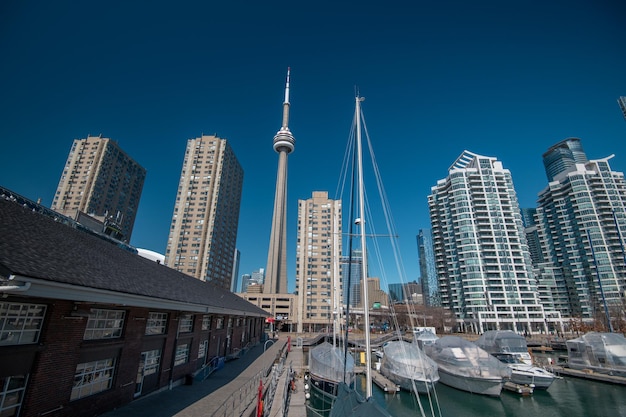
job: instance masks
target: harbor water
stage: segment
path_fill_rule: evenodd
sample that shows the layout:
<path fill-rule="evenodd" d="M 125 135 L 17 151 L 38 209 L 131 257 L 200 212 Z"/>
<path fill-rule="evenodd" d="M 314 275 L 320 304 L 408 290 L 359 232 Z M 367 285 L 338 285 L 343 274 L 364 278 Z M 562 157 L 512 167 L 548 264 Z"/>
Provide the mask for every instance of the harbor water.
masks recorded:
<path fill-rule="evenodd" d="M 426 416 L 461 417 L 496 416 L 519 417 L 626 417 L 626 386 L 591 381 L 572 377 L 565 377 L 554 381 L 549 390 L 535 390 L 531 396 L 524 396 L 504 390 L 500 397 L 488 397 L 469 393 L 452 388 L 440 383 L 436 387 L 435 394 L 429 398 L 420 394 L 420 400 Z M 373 394 L 377 401 L 386 408 L 396 417 L 413 417 L 420 416 L 420 407 L 414 395 L 405 391 L 387 394 L 374 385 Z M 360 391 L 364 389 L 365 379 L 361 377 L 358 381 Z"/>

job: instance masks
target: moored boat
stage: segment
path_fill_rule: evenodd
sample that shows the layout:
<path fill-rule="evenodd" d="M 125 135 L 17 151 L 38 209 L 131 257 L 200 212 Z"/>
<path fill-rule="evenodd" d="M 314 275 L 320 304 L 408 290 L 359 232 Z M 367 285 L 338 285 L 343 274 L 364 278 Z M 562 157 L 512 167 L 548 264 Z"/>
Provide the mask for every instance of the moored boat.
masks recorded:
<path fill-rule="evenodd" d="M 439 375 L 437 369 L 437 364 L 431 359 L 415 344 L 401 340 L 397 341 L 387 342 L 383 347 L 384 354 L 381 362 L 380 371 L 383 375 L 403 389 L 409 391 L 417 390 L 418 393 L 427 393 L 433 389 L 435 384 L 439 381 Z"/>
<path fill-rule="evenodd" d="M 493 330 L 483 333 L 475 343 L 479 347 L 486 351 L 505 364 L 511 369 L 511 376 L 510 381 L 516 384 L 523 385 L 532 385 L 536 388 L 541 389 L 548 389 L 555 379 L 555 375 L 544 369 L 533 365 L 532 359 L 528 349 L 527 343 L 525 338 L 512 331 L 508 330 L 499 331 Z"/>
<path fill-rule="evenodd" d="M 441 383 L 467 392 L 491 396 L 500 396 L 505 381 L 510 379 L 511 372 L 510 368 L 473 343 L 460 337 L 454 336 L 444 336 L 425 348 L 426 354 L 432 358 L 437 364 Z"/>
<path fill-rule="evenodd" d="M 309 374 L 311 385 L 311 390 L 312 396 L 332 401 L 337 397 L 337 387 L 341 381 L 349 386 L 353 386 L 355 377 L 354 366 L 354 359 L 349 352 L 346 356 L 343 349 L 327 342 L 323 342 L 309 351 Z"/>
<path fill-rule="evenodd" d="M 578 370 L 590 370 L 595 372 L 618 376 L 626 377 L 626 339 L 622 334 L 610 333 L 590 332 L 578 338 L 569 340 L 566 342 L 568 354 L 567 367 Z"/>

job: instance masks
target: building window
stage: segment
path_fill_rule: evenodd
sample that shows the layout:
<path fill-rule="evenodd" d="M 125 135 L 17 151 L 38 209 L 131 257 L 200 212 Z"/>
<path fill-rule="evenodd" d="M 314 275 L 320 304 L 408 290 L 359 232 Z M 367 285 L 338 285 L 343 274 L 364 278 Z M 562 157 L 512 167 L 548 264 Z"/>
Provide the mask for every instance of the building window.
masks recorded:
<path fill-rule="evenodd" d="M 0 377 L 0 416 L 18 416 L 24 395 L 28 377 L 28 375 L 16 375 L 14 376 Z"/>
<path fill-rule="evenodd" d="M 0 303 L 0 345 L 14 345 L 35 343 L 38 341 L 46 310 L 46 306 L 37 304 L 7 303 Z"/>
<path fill-rule="evenodd" d="M 208 346 L 208 340 L 203 340 L 205 341 L 201 341 L 199 345 L 198 358 L 204 358 L 206 355 L 207 350 Z"/>
<path fill-rule="evenodd" d="M 202 321 L 202 330 L 204 331 L 211 330 L 211 316 L 208 315 L 204 315 Z"/>
<path fill-rule="evenodd" d="M 166 330 L 168 313 L 150 312 L 147 322 L 145 334 L 148 335 L 165 334 Z"/>
<path fill-rule="evenodd" d="M 87 323 L 84 335 L 84 340 L 108 339 L 121 337 L 125 313 L 124 311 L 116 310 L 92 309 L 92 310 Z"/>
<path fill-rule="evenodd" d="M 189 355 L 190 349 L 190 345 L 188 344 L 181 344 L 176 347 L 175 361 L 174 359 L 174 366 L 177 366 L 188 362 Z"/>
<path fill-rule="evenodd" d="M 179 333 L 189 333 L 193 331 L 193 320 L 194 316 L 190 314 L 185 314 L 180 316 L 179 321 Z"/>
<path fill-rule="evenodd" d="M 218 317 L 216 321 L 216 329 L 223 329 L 224 327 L 224 317 Z"/>
<path fill-rule="evenodd" d="M 160 359 L 160 349 L 153 350 L 144 352 L 143 351 L 144 360 L 143 377 L 154 374 L 158 371 Z"/>
<path fill-rule="evenodd" d="M 107 390 L 111 388 L 114 375 L 115 359 L 110 358 L 77 365 L 70 400 L 75 400 L 99 393 Z"/>

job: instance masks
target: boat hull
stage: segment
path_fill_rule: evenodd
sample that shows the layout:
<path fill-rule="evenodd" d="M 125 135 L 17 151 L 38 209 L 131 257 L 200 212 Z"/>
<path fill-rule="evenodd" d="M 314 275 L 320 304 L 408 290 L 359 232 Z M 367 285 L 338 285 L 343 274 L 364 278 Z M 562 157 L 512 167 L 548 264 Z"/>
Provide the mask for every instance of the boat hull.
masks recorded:
<path fill-rule="evenodd" d="M 388 371 L 381 368 L 381 373 L 387 378 L 394 383 L 400 386 L 401 389 L 412 392 L 413 390 L 413 382 L 418 393 L 422 394 L 426 394 L 433 390 L 434 386 L 438 381 L 438 379 L 434 380 L 425 380 L 413 379 L 413 380 L 409 377 L 396 374 Z"/>
<path fill-rule="evenodd" d="M 549 372 L 537 367 L 519 368 L 511 366 L 512 371 L 511 376 L 511 382 L 522 385 L 534 385 L 535 388 L 540 389 L 548 389 L 554 381 L 555 376 Z"/>
<path fill-rule="evenodd" d="M 444 369 L 440 365 L 439 370 L 440 382 L 444 384 L 460 390 L 466 391 L 475 394 L 479 394 L 489 396 L 500 396 L 504 382 L 502 378 L 486 378 L 466 376 L 461 375 L 450 372 Z"/>

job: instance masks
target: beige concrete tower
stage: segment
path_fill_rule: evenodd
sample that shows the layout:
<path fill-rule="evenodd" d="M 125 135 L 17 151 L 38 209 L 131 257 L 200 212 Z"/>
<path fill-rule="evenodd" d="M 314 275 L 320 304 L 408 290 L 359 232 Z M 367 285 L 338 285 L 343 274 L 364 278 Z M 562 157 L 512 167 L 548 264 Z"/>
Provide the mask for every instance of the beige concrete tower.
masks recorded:
<path fill-rule="evenodd" d="M 78 139 L 74 141 L 66 162 L 51 208 L 60 213 L 78 221 L 80 213 L 84 213 L 106 224 L 114 224 L 120 235 L 112 235 L 121 240 L 130 241 L 133 228 L 146 175 L 146 170 L 123 151 L 114 140 L 97 136 L 89 136 L 85 139 Z"/>
<path fill-rule="evenodd" d="M 286 225 L 287 170 L 288 156 L 294 149 L 295 139 L 288 127 L 289 113 L 289 84 L 290 72 L 288 68 L 285 91 L 285 99 L 283 105 L 283 113 L 282 126 L 274 137 L 273 148 L 279 155 L 274 206 L 266 272 L 266 278 L 263 291 L 268 294 L 287 294 L 287 274 L 286 251 L 287 238 Z"/>
<path fill-rule="evenodd" d="M 225 289 L 230 290 L 236 250 L 236 244 L 243 180 L 243 170 L 227 140 L 215 136 L 203 135 L 198 138 L 188 140 L 180 178 L 165 256 L 165 265 L 204 281 L 208 281 Z"/>
<path fill-rule="evenodd" d="M 342 281 L 339 266 L 342 250 L 341 234 L 342 224 L 341 200 L 329 199 L 327 191 L 314 191 L 311 198 L 298 201 L 298 221 L 296 267 L 296 286 L 298 302 L 297 332 L 319 332 L 331 329 L 342 302 Z"/>

